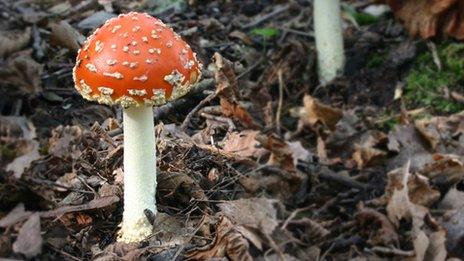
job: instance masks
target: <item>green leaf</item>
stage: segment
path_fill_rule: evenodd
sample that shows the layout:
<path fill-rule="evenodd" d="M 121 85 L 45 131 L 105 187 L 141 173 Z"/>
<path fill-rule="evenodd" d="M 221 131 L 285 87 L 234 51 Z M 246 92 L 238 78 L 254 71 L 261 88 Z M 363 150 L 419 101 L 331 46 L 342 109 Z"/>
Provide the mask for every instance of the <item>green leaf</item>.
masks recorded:
<path fill-rule="evenodd" d="M 277 36 L 281 33 L 280 32 L 277 28 L 268 27 L 266 28 L 256 28 L 251 31 L 251 34 L 260 36 L 264 38 L 272 38 Z"/>
<path fill-rule="evenodd" d="M 356 11 L 353 7 L 347 4 L 343 3 L 342 6 L 343 11 L 348 15 L 353 18 L 354 21 L 359 25 L 367 25 L 372 24 L 378 21 L 378 18 L 374 16 L 364 13 Z"/>

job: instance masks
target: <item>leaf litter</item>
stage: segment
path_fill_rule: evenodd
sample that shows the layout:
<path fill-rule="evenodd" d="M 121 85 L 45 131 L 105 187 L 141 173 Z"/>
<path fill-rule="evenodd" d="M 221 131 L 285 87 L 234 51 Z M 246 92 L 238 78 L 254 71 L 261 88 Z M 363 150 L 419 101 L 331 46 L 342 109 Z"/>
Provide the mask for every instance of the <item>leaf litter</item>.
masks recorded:
<path fill-rule="evenodd" d="M 408 64 L 424 50 L 422 41 L 412 42 L 390 16 L 380 16 L 371 24 L 355 25 L 345 19 L 345 41 L 351 48 L 347 55 L 347 73 L 323 88 L 317 87 L 311 17 L 312 3 L 303 1 L 185 2 L 184 11 L 163 11 L 158 15 L 188 41 L 205 65 L 204 79 L 187 98 L 156 109 L 159 161 L 157 200 L 159 213 L 152 218 L 155 225 L 152 236 L 140 244 L 126 245 L 115 242 L 122 213 L 123 165 L 121 110 L 85 102 L 74 92 L 71 74 L 76 51 L 82 43 L 83 36 L 121 12 L 136 10 L 154 12 L 158 6 L 147 1 L 73 1 L 69 2 L 51 1 L 34 4 L 27 1 L 12 4 L 0 2 L 3 18 L 0 22 L 0 205 L 0 256 L 7 258 L 110 260 L 118 259 L 191 260 L 219 259 L 246 260 L 374 260 L 382 259 L 439 260 L 464 257 L 461 246 L 464 235 L 464 215 L 462 211 L 464 160 L 464 113 L 416 118 L 406 111 L 395 91 L 404 79 Z M 427 37 L 446 35 L 461 39 L 458 28 L 445 26 L 459 22 L 451 19 L 434 27 L 415 27 L 419 20 L 432 26 L 435 20 L 452 16 L 457 1 L 444 1 L 438 13 L 433 6 L 422 6 L 425 1 L 387 1 L 412 35 Z M 373 5 L 354 0 L 348 2 L 359 13 Z M 368 59 L 379 53 L 389 61 L 376 66 Z M 385 118 L 396 121 L 391 126 L 381 125 Z M 421 11 L 410 15 L 414 7 Z"/>

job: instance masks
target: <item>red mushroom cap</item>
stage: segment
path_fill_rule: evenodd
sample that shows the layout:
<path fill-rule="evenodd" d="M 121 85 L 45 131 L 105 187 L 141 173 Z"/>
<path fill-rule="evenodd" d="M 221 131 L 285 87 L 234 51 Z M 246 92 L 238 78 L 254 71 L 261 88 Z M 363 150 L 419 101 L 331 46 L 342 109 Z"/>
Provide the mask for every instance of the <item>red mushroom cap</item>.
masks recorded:
<path fill-rule="evenodd" d="M 73 71 L 73 76 L 76 88 L 83 97 L 90 100 L 109 105 L 120 104 L 125 107 L 138 106 L 143 104 L 158 106 L 182 96 L 188 92 L 191 85 L 199 80 L 201 72 L 201 64 L 197 61 L 196 56 L 188 44 L 184 41 L 170 28 L 160 20 L 146 14 L 131 12 L 109 20 L 100 28 L 95 31 L 86 41 L 78 53 Z"/>

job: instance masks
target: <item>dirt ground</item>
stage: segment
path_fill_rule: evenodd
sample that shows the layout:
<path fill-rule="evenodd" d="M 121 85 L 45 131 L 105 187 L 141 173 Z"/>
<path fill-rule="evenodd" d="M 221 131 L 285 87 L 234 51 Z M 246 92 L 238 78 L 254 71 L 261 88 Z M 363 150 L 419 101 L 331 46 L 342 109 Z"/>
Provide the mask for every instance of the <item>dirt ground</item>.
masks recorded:
<path fill-rule="evenodd" d="M 463 82 L 458 81 L 452 86 L 440 86 L 440 99 L 453 104 L 457 111 L 442 110 L 403 97 L 413 97 L 422 90 L 410 89 L 411 73 L 422 54 L 432 57 L 427 65 L 433 68 L 443 57 L 435 50 L 444 42 L 412 38 L 390 11 L 376 17 L 365 14 L 374 1 L 354 0 L 344 2 L 343 12 L 346 65 L 344 74 L 326 86 L 318 85 L 312 14 L 312 0 L 192 1 L 160 7 L 166 1 L 56 0 L 0 1 L 0 257 L 15 259 L 57 260 L 400 260 L 457 260 L 464 257 L 464 139 Z M 191 45 L 204 66 L 203 78 L 186 97 L 155 109 L 158 161 L 157 214 L 152 237 L 138 244 L 123 244 L 116 242 L 122 211 L 123 141 L 121 109 L 85 101 L 74 88 L 72 73 L 77 51 L 87 36 L 109 18 L 130 11 L 148 12 L 166 22 Z"/>

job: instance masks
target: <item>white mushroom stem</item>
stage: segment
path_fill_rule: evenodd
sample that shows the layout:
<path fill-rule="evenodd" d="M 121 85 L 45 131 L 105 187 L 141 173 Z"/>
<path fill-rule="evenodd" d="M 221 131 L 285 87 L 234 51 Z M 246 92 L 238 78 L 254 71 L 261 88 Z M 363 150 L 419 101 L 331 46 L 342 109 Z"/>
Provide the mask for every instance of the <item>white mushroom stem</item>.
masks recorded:
<path fill-rule="evenodd" d="M 333 80 L 338 75 L 342 73 L 345 61 L 343 42 L 342 27 L 340 4 L 340 0 L 314 0 L 314 11 L 313 15 L 314 19 L 314 25 L 315 37 L 318 61 L 318 66 L 319 82 L 323 85 Z"/>
<path fill-rule="evenodd" d="M 132 107 L 123 109 L 124 141 L 124 208 L 122 226 L 120 233 L 119 241 L 128 243 L 141 241 L 150 235 L 152 231 L 152 226 L 148 220 L 144 212 L 146 208 L 156 214 L 156 204 L 155 200 L 156 186 L 156 149 L 153 114 L 152 107 L 144 106 Z"/>

